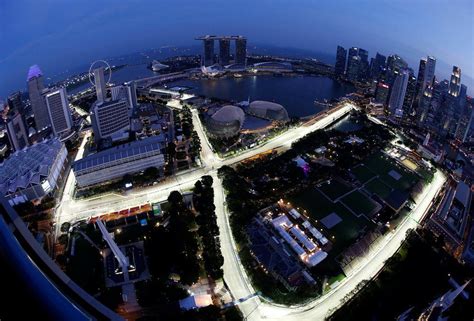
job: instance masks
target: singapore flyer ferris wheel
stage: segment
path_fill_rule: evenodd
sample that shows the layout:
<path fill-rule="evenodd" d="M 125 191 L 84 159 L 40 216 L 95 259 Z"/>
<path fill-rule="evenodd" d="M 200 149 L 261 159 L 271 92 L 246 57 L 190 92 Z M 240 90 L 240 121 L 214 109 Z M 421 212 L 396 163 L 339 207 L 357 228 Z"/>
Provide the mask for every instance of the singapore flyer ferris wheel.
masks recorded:
<path fill-rule="evenodd" d="M 108 71 L 108 76 L 105 85 L 110 84 L 111 81 L 112 71 L 111 67 L 107 61 L 103 60 L 95 60 L 90 66 L 89 71 L 89 75 L 88 73 L 90 83 L 94 86 L 96 85 L 95 81 L 96 82 L 94 74 L 94 70 L 98 68 L 103 67 L 104 71 Z"/>

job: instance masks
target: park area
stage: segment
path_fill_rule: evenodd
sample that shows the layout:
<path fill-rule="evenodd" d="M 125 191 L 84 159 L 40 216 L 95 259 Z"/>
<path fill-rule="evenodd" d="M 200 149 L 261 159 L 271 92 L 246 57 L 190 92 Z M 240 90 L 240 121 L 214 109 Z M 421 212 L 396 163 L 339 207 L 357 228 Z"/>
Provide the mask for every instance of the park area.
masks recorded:
<path fill-rule="evenodd" d="M 311 218 L 319 229 L 323 229 L 323 234 L 327 236 L 333 244 L 332 249 L 329 254 L 334 257 L 355 241 L 362 231 L 372 223 L 363 216 L 357 217 L 351 213 L 349 209 L 340 202 L 334 202 L 326 197 L 316 188 L 312 187 L 290 198 L 290 202 L 296 207 L 303 211 L 306 210 L 307 215 Z"/>
<path fill-rule="evenodd" d="M 384 184 L 394 189 L 405 191 L 411 188 L 418 182 L 419 178 L 415 173 L 408 170 L 395 162 L 395 160 L 391 159 L 387 156 L 381 153 L 375 153 L 366 159 L 364 163 L 352 169 L 352 172 L 360 182 L 364 184 L 372 178 L 377 176 Z"/>

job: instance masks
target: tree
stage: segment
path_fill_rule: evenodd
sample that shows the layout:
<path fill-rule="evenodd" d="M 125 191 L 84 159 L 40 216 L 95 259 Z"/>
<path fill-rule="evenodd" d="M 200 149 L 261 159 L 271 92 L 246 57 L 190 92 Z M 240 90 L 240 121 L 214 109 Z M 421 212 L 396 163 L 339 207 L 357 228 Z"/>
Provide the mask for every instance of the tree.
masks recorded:
<path fill-rule="evenodd" d="M 151 180 L 157 178 L 159 175 L 159 170 L 155 167 L 150 167 L 146 169 L 145 168 L 144 174 L 145 178 Z"/>

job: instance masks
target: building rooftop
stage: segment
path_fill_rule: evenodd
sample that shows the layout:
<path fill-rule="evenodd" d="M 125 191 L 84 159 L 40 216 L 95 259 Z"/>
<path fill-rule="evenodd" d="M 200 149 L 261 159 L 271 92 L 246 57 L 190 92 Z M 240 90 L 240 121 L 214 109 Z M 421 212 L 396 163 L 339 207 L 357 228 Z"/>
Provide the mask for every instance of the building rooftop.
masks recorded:
<path fill-rule="evenodd" d="M 43 74 L 38 65 L 34 65 L 30 67 L 28 72 L 27 81 L 31 80 L 32 78 L 42 76 Z"/>
<path fill-rule="evenodd" d="M 220 122 L 226 123 L 236 121 L 236 120 L 240 122 L 242 125 L 245 119 L 245 115 L 242 109 L 238 107 L 230 105 L 226 105 L 217 111 L 211 116 L 213 120 Z"/>
<path fill-rule="evenodd" d="M 455 194 L 455 198 L 466 208 L 468 207 L 470 194 L 470 190 L 469 186 L 465 183 L 463 182 L 459 182 L 457 185 L 456 191 Z"/>
<path fill-rule="evenodd" d="M 41 184 L 44 178 L 48 176 L 58 154 L 64 145 L 56 138 L 54 139 L 46 140 L 16 152 L 3 162 L 0 166 L 0 192 L 4 194 L 15 191 L 20 188 L 25 188 L 31 185 Z"/>
<path fill-rule="evenodd" d="M 97 153 L 86 157 L 80 160 L 76 161 L 73 165 L 75 171 L 78 171 L 116 160 L 152 151 L 161 150 L 165 141 L 164 136 L 161 135 L 157 136 L 153 136 L 142 140 L 120 145 Z"/>

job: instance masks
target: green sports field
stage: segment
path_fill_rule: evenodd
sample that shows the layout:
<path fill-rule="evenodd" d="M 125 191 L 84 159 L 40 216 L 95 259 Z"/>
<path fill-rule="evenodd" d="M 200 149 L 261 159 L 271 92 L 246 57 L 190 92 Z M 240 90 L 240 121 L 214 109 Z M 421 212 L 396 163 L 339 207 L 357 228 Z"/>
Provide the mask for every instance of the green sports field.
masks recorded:
<path fill-rule="evenodd" d="M 296 207 L 300 207 L 301 211 L 306 210 L 309 217 L 316 221 L 316 225 L 319 229 L 323 228 L 323 234 L 329 238 L 333 243 L 333 247 L 330 254 L 336 256 L 349 245 L 353 243 L 363 229 L 372 223 L 363 216 L 357 217 L 350 212 L 341 202 L 334 203 L 326 197 L 314 187 L 306 190 L 290 198 L 291 204 Z M 342 219 L 342 221 L 330 229 L 328 230 L 318 221 L 334 212 Z"/>

